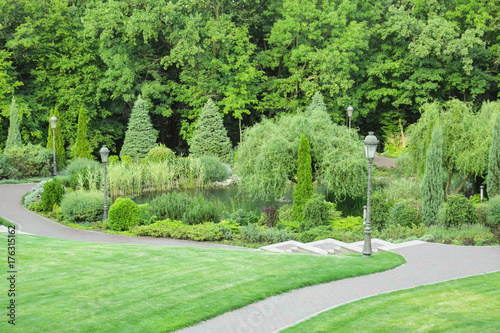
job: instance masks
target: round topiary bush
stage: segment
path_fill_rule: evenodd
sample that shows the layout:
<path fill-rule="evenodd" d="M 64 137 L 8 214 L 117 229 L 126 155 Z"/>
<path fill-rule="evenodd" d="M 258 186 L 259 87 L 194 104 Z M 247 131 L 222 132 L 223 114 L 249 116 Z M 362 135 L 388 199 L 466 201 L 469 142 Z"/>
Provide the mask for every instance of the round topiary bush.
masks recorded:
<path fill-rule="evenodd" d="M 446 227 L 458 227 L 464 224 L 475 224 L 479 221 L 479 217 L 476 209 L 471 202 L 465 196 L 458 194 L 460 195 L 455 195 L 449 196 L 446 207 L 444 217 L 444 223 Z"/>
<path fill-rule="evenodd" d="M 413 199 L 407 199 L 409 200 L 404 200 L 395 204 L 391 210 L 389 218 L 391 224 L 398 224 L 402 226 L 420 225 L 422 220 L 422 201 Z"/>
<path fill-rule="evenodd" d="M 112 229 L 121 231 L 128 230 L 132 226 L 140 223 L 140 217 L 141 213 L 140 210 L 135 202 L 128 198 L 120 198 L 122 197 L 116 199 L 115 203 L 110 207 L 108 218 L 108 224 Z"/>
<path fill-rule="evenodd" d="M 488 203 L 487 216 L 488 225 L 498 228 L 500 225 L 500 195 L 493 197 Z"/>
<path fill-rule="evenodd" d="M 324 195 L 320 194 L 314 194 L 305 204 L 303 208 L 303 218 L 299 226 L 301 232 L 306 231 L 317 226 L 327 224 L 328 220 L 330 216 L 330 208 L 325 200 Z"/>
<path fill-rule="evenodd" d="M 41 195 L 41 200 L 43 204 L 43 209 L 45 212 L 49 212 L 53 210 L 54 204 L 59 204 L 61 201 L 65 192 L 65 189 L 61 182 L 58 178 L 54 178 L 54 179 L 44 184 L 43 191 Z"/>
<path fill-rule="evenodd" d="M 218 181 L 223 181 L 231 176 L 230 170 L 227 166 L 222 163 L 218 157 L 212 156 L 203 156 L 199 158 L 204 171 L 206 179 L 211 182 Z"/>

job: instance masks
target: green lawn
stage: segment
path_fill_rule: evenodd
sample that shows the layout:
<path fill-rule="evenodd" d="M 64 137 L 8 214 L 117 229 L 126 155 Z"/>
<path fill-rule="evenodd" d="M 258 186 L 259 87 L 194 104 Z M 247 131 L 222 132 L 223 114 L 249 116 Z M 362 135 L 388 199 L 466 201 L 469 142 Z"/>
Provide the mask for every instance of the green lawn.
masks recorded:
<path fill-rule="evenodd" d="M 170 247 L 117 244 L 86 243 L 24 235 L 16 235 L 16 267 L 17 271 L 16 290 L 16 327 L 23 332 L 162 332 L 187 326 L 267 297 L 305 286 L 389 269 L 404 263 L 404 257 L 391 253 L 375 254 L 371 259 L 355 256 L 321 256 L 290 254 L 275 254 L 261 251 Z M 0 332 L 8 325 L 4 311 L 0 324 Z M 1 260 L 0 271 L 7 272 L 7 259 Z M 0 234 L 0 242 L 6 250 L 6 234 Z M 8 304 L 7 293 L 2 292 L 2 304 Z"/>
<path fill-rule="evenodd" d="M 289 333 L 338 332 L 460 332 L 500 332 L 500 272 L 496 272 L 467 278 L 380 295 L 355 302 L 328 311 L 283 332 Z"/>

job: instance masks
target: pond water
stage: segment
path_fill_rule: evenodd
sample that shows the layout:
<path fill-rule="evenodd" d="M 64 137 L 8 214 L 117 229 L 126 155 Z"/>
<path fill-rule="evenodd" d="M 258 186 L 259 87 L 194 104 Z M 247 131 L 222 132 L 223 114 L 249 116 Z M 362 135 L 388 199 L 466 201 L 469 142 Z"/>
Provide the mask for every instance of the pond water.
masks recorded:
<path fill-rule="evenodd" d="M 205 189 L 184 189 L 181 191 L 196 197 L 200 195 L 206 200 L 214 203 L 220 207 L 225 211 L 231 212 L 239 209 L 243 209 L 247 211 L 262 211 L 262 207 L 273 206 L 277 209 L 284 205 L 293 203 L 293 194 L 294 186 L 292 185 L 286 189 L 282 198 L 276 198 L 260 199 L 252 198 L 249 194 L 239 190 L 239 188 L 234 186 L 209 188 Z M 352 215 L 353 216 L 362 216 L 363 198 L 354 199 L 348 198 L 342 202 L 337 203 L 337 210 L 341 210 L 344 216 Z M 138 204 L 147 203 L 165 192 L 152 191 L 154 192 L 147 192 L 133 199 Z M 314 185 L 314 192 L 324 194 L 328 201 L 328 195 L 326 186 L 322 185 Z"/>

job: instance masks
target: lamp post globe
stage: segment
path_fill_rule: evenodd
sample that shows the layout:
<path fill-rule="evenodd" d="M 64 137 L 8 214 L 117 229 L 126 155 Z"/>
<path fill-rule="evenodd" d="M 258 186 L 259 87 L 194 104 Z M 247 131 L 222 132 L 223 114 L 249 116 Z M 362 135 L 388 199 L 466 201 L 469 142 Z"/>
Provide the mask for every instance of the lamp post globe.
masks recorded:
<path fill-rule="evenodd" d="M 376 149 L 379 142 L 377 138 L 375 137 L 374 132 L 369 132 L 369 135 L 365 137 L 363 142 L 365 146 L 365 153 L 369 164 L 368 175 L 367 201 L 366 211 L 365 226 L 364 232 L 365 236 L 363 250 L 362 252 L 364 257 L 370 257 L 372 253 L 371 240 L 370 212 L 371 208 L 371 173 L 373 160 L 375 156 Z"/>
<path fill-rule="evenodd" d="M 50 119 L 50 124 L 52 129 L 53 139 L 53 175 L 54 177 L 57 176 L 57 170 L 56 155 L 55 130 L 57 126 L 58 119 L 54 114 Z"/>
<path fill-rule="evenodd" d="M 351 127 L 351 118 L 354 110 L 352 106 L 353 105 L 349 105 L 349 107 L 347 109 L 348 116 L 349 122 L 349 130 Z"/>
<path fill-rule="evenodd" d="M 103 145 L 103 146 L 100 150 L 101 160 L 104 165 L 104 193 L 104 198 L 103 217 L 103 221 L 106 221 L 108 218 L 107 196 L 106 179 L 106 164 L 108 161 L 108 159 L 110 151 L 106 146 L 107 145 Z"/>

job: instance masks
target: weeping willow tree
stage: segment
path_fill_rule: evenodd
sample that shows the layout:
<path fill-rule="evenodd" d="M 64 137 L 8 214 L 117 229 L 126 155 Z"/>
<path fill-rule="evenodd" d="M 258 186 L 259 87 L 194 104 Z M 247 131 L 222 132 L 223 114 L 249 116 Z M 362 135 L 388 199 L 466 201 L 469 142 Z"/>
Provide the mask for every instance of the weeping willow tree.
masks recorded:
<path fill-rule="evenodd" d="M 494 115 L 500 113 L 500 102 L 485 102 L 477 112 L 470 104 L 456 100 L 452 100 L 445 103 L 432 103 L 423 105 L 421 117 L 418 122 L 410 126 L 409 131 L 410 135 L 409 152 L 413 159 L 416 173 L 424 174 L 427 150 L 430 144 L 433 127 L 439 120 L 443 133 L 443 168 L 447 175 L 446 185 L 444 191 L 445 201 L 450 193 L 456 194 L 460 192 L 468 179 L 472 176 L 481 176 L 487 171 L 489 148 L 491 144 L 491 137 Z M 454 176 L 459 176 L 460 180 L 458 185 L 452 188 L 452 180 Z"/>
<path fill-rule="evenodd" d="M 238 159 L 235 166 L 236 173 L 242 178 L 242 184 L 245 189 L 254 196 L 265 197 L 282 195 L 290 182 L 296 182 L 298 151 L 302 134 L 309 139 L 313 179 L 325 184 L 334 200 L 339 200 L 347 196 L 356 197 L 364 194 L 366 190 L 367 166 L 362 142 L 355 131 L 333 123 L 327 111 L 320 94 L 316 94 L 311 104 L 306 111 L 284 116 L 271 120 L 266 119 L 246 130 L 243 134 L 243 140 L 238 149 L 237 153 Z"/>
<path fill-rule="evenodd" d="M 496 115 L 492 132 L 492 140 L 491 147 L 489 152 L 488 167 L 488 174 L 486 179 L 487 187 L 487 192 L 490 198 L 495 196 L 500 195 L 500 113 Z"/>

